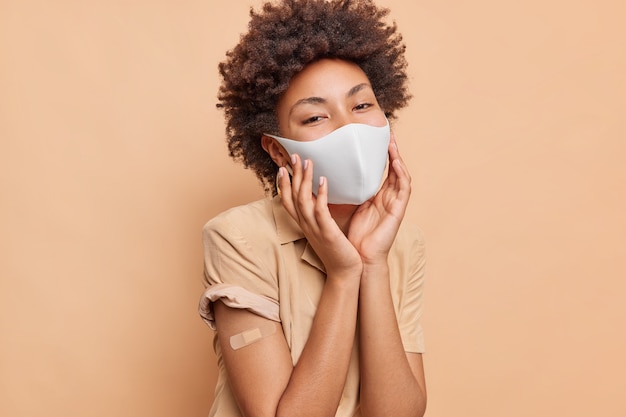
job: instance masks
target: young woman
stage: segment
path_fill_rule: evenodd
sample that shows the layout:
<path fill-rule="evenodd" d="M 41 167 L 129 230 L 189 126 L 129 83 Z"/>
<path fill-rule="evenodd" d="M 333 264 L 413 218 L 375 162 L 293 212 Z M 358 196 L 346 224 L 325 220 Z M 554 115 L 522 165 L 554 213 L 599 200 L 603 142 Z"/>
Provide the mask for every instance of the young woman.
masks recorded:
<path fill-rule="evenodd" d="M 388 122 L 408 100 L 403 42 L 395 27 L 383 22 L 389 10 L 376 7 L 371 1 L 288 0 L 263 6 L 261 12 L 252 12 L 248 31 L 219 67 L 223 80 L 217 105 L 225 110 L 230 154 L 255 171 L 273 197 L 234 208 L 209 221 L 204 229 L 206 290 L 200 302 L 200 314 L 216 332 L 214 344 L 220 370 L 211 416 L 422 416 L 427 402 L 422 359 L 423 339 L 420 322 L 424 264 L 424 243 L 418 230 L 402 222 L 410 194 L 410 176 L 401 158 Z"/>

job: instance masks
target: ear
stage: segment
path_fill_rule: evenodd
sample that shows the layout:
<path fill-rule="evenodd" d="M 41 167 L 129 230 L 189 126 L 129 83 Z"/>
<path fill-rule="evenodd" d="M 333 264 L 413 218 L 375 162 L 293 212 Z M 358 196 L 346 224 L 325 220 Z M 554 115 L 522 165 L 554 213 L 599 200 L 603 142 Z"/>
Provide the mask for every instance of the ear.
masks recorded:
<path fill-rule="evenodd" d="M 290 155 L 280 143 L 275 139 L 264 134 L 261 138 L 261 143 L 263 148 L 270 156 L 273 161 L 280 167 L 289 165 L 290 161 Z"/>

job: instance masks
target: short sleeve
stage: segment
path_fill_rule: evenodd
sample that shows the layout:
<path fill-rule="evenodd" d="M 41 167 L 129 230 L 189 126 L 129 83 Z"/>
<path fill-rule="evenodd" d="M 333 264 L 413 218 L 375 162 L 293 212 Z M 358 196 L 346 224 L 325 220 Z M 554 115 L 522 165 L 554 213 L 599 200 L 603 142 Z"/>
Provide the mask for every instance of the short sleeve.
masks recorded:
<path fill-rule="evenodd" d="M 398 324 L 405 351 L 415 353 L 425 353 L 425 345 L 422 324 L 422 315 L 424 280 L 426 260 L 424 239 L 420 230 L 416 227 L 410 227 L 403 238 L 405 245 L 402 256 L 402 262 L 405 266 L 400 270 L 404 277 L 402 286 L 399 292 Z"/>
<path fill-rule="evenodd" d="M 204 278 L 206 289 L 200 300 L 199 309 L 200 315 L 211 328 L 215 329 L 212 305 L 214 301 L 220 300 L 230 307 L 246 309 L 270 320 L 279 321 L 278 288 L 275 263 L 276 257 L 272 238 L 275 234 L 267 217 L 262 212 L 251 210 L 245 206 L 237 210 L 232 210 L 215 218 L 206 224 L 203 230 L 204 264 Z"/>
<path fill-rule="evenodd" d="M 280 323 L 278 304 L 273 301 L 248 291 L 241 287 L 227 284 L 215 284 L 206 289 L 200 300 L 199 307 L 199 313 L 202 318 L 209 327 L 214 330 L 216 329 L 212 305 L 213 301 L 220 300 L 230 308 L 244 308 L 258 315 Z"/>

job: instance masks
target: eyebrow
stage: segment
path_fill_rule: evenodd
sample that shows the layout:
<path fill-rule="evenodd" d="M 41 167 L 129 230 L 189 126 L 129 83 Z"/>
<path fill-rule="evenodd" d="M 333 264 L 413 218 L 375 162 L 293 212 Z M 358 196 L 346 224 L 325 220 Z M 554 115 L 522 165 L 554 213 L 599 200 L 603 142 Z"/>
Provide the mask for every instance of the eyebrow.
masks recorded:
<path fill-rule="evenodd" d="M 350 97 L 354 95 L 365 88 L 370 88 L 371 90 L 371 86 L 367 83 L 361 83 L 351 88 L 346 95 L 346 97 Z"/>
<path fill-rule="evenodd" d="M 296 107 L 303 104 L 323 104 L 327 102 L 325 98 L 314 96 L 310 97 L 307 97 L 299 100 L 294 103 L 289 112 L 290 115 Z M 346 94 L 346 98 L 353 96 L 365 88 L 372 88 L 368 83 L 360 83 L 349 90 Z"/>

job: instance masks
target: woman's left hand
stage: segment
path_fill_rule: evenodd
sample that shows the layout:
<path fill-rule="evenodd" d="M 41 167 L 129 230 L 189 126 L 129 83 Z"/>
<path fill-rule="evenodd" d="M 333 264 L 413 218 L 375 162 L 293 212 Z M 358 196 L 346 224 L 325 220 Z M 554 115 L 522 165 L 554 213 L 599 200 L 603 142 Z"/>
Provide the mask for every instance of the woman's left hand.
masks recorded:
<path fill-rule="evenodd" d="M 365 265 L 387 262 L 387 256 L 404 216 L 411 192 L 411 177 L 399 153 L 393 132 L 392 132 L 388 150 L 389 154 L 389 162 L 388 175 L 380 189 L 375 196 L 362 204 L 353 215 L 348 232 L 348 238 L 358 251 Z"/>

